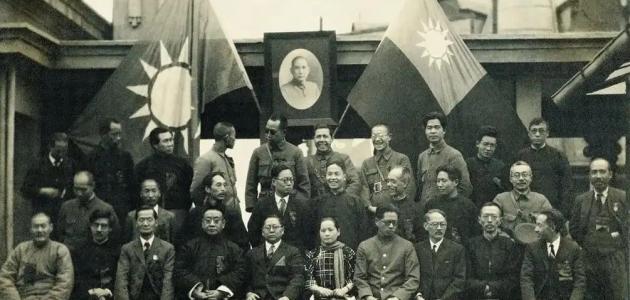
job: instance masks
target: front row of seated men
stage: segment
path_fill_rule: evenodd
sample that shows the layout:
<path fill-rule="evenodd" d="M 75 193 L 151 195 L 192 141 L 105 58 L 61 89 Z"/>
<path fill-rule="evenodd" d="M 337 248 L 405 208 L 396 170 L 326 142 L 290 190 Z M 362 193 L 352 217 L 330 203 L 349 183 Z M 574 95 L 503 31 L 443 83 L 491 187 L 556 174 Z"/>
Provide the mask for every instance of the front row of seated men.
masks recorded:
<path fill-rule="evenodd" d="M 0 299 L 71 299 L 138 299 L 269 299 L 294 300 L 311 291 L 317 299 L 336 299 L 321 294 L 328 290 L 312 283 L 304 290 L 308 281 L 320 283 L 322 278 L 339 283 L 338 274 L 346 274 L 341 281 L 343 295 L 356 295 L 360 299 L 512 299 L 518 287 L 518 252 L 516 244 L 499 232 L 502 210 L 494 203 L 485 203 L 481 209 L 479 219 L 484 233 L 470 242 L 477 247 L 466 248 L 444 237 L 448 226 L 445 213 L 438 209 L 429 210 L 424 217 L 424 227 L 430 239 L 414 244 L 396 234 L 400 212 L 392 205 L 378 206 L 375 219 L 377 234 L 359 244 L 354 269 L 338 263 L 336 250 L 346 246 L 324 231 L 336 228 L 337 236 L 341 233 L 336 220 L 327 217 L 320 222 L 322 243 L 319 253 L 331 255 L 311 258 L 320 261 L 319 269 L 332 270 L 327 273 L 308 273 L 302 251 L 283 240 L 284 226 L 279 215 L 270 215 L 264 219 L 262 229 L 263 242 L 246 253 L 236 244 L 225 238 L 223 231 L 226 225 L 223 207 L 207 207 L 203 213 L 200 224 L 203 234 L 186 242 L 176 253 L 174 246 L 155 235 L 157 214 L 153 207 L 144 205 L 134 212 L 138 237 L 123 245 L 119 253 L 109 245 L 112 221 L 116 213 L 96 209 L 89 217 L 90 240 L 80 253 L 71 254 L 66 246 L 49 238 L 53 226 L 45 213 L 37 213 L 31 220 L 32 240 L 19 244 L 9 257 L 0 272 Z M 537 215 L 535 228 L 541 240 L 526 246 L 520 273 L 520 286 L 522 299 L 582 299 L 586 284 L 580 246 L 561 235 L 565 220 L 559 211 L 553 209 Z"/>

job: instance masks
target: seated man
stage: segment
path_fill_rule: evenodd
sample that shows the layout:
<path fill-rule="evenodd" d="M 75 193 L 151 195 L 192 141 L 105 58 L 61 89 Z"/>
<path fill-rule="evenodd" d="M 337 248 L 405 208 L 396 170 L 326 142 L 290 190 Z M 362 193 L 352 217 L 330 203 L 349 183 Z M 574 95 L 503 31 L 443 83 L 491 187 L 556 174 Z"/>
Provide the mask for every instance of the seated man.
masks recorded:
<path fill-rule="evenodd" d="M 378 230 L 376 235 L 360 243 L 357 251 L 356 260 L 354 282 L 359 294 L 358 299 L 371 300 L 381 299 L 386 300 L 409 300 L 415 295 L 419 285 L 419 266 L 416 253 L 412 243 L 396 234 L 396 228 L 398 224 L 398 211 L 393 205 L 386 205 L 377 207 L 376 214 L 376 225 Z"/>
<path fill-rule="evenodd" d="M 530 190 L 530 185 L 532 181 L 532 172 L 530 166 L 525 162 L 521 161 L 517 161 L 510 167 L 510 181 L 513 186 L 513 190 L 501 193 L 496 196 L 493 201 L 499 205 L 503 212 L 503 216 L 502 229 L 511 235 L 518 224 L 523 223 L 534 223 L 537 215 L 541 212 L 552 208 L 551 204 L 545 196 L 539 193 Z"/>
<path fill-rule="evenodd" d="M 74 263 L 76 279 L 72 299 L 77 299 L 92 300 L 96 299 L 101 300 L 112 299 L 113 296 L 117 262 L 119 257 L 120 249 L 120 245 L 115 241 L 110 238 L 114 215 L 111 211 L 95 210 L 89 217 L 90 225 L 91 239 L 81 246 L 75 251 L 72 252 L 72 258 Z"/>
<path fill-rule="evenodd" d="M 501 234 L 499 228 L 502 217 L 502 212 L 496 203 L 490 202 L 483 204 L 480 210 L 479 222 L 483 230 L 483 234 L 473 238 L 469 241 L 467 250 L 469 265 L 466 289 L 467 287 L 467 298 L 472 299 L 498 299 L 505 300 L 517 298 L 515 291 L 518 286 L 518 275 L 521 258 L 520 251 L 513 240 Z"/>
<path fill-rule="evenodd" d="M 189 241 L 179 249 L 175 263 L 175 282 L 181 294 L 186 293 L 192 299 L 224 299 L 232 297 L 242 290 L 242 286 L 245 274 L 245 264 L 242 251 L 239 246 L 225 238 L 222 234 L 226 224 L 223 212 L 220 208 L 208 208 L 204 211 L 200 226 L 203 231 L 203 235 Z"/>
<path fill-rule="evenodd" d="M 262 228 L 262 235 L 264 239 L 264 243 L 250 250 L 245 256 L 248 269 L 246 283 L 246 300 L 271 300 L 275 299 L 282 300 L 294 300 L 299 299 L 304 287 L 305 282 L 304 275 L 304 260 L 299 250 L 283 241 L 284 227 L 280 218 L 275 215 L 265 217 Z"/>
<path fill-rule="evenodd" d="M 157 215 L 157 223 L 155 231 L 156 236 L 163 240 L 173 244 L 175 240 L 175 214 L 163 208 L 158 204 L 162 202 L 161 186 L 156 178 L 147 178 L 142 181 L 140 187 L 140 197 L 142 204 L 153 208 Z M 139 232 L 136 227 L 136 210 L 133 210 L 128 213 L 126 223 L 127 239 L 124 241 L 131 241 L 139 237 Z"/>
<path fill-rule="evenodd" d="M 565 220 L 560 211 L 554 209 L 543 212 L 536 217 L 536 232 L 541 239 L 527 246 L 521 270 L 520 280 L 522 299 L 557 300 L 572 300 L 583 299 L 586 285 L 585 273 L 581 251 L 577 243 L 570 239 L 561 236 L 561 232 L 564 228 Z"/>
<path fill-rule="evenodd" d="M 139 237 L 122 246 L 117 268 L 115 288 L 115 299 L 132 300 L 159 299 L 174 299 L 174 294 L 172 280 L 172 276 L 175 257 L 175 250 L 173 245 L 155 236 L 155 230 L 157 226 L 157 214 L 152 206 L 141 206 L 136 212 L 136 227 L 139 232 Z"/>
<path fill-rule="evenodd" d="M 446 233 L 447 225 L 446 213 L 438 209 L 428 210 L 424 217 L 425 219 L 424 227 L 430 238 L 415 245 L 416 251 L 420 265 L 421 283 L 419 292 L 416 298 L 429 300 L 440 299 L 460 299 L 464 296 L 463 293 L 465 287 L 466 269 L 466 264 L 465 251 L 463 246 L 455 242 L 444 238 Z"/>
<path fill-rule="evenodd" d="M 32 240 L 20 243 L 10 254 L 0 271 L 0 299 L 69 299 L 72 290 L 74 278 L 73 269 L 70 252 L 66 246 L 60 243 L 50 240 L 50 234 L 54 228 L 49 217 L 44 213 L 37 213 L 31 219 L 31 228 Z"/>

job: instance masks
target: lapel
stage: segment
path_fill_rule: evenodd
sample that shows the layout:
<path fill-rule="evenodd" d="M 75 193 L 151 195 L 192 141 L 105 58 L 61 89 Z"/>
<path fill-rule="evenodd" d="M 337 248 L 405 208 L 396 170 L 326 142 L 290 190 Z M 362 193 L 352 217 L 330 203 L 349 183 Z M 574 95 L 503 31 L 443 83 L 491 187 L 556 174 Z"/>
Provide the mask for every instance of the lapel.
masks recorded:
<path fill-rule="evenodd" d="M 141 241 L 139 237 L 137 237 L 133 243 L 132 248 L 132 249 L 135 254 L 139 259 L 142 263 L 142 265 L 146 270 L 146 264 L 144 256 L 144 252 L 143 247 Z M 155 245 L 155 241 L 154 239 L 154 243 Z"/>
<path fill-rule="evenodd" d="M 625 208 L 622 204 L 624 203 L 625 199 L 623 199 L 619 201 L 621 197 L 620 197 L 612 187 L 609 187 L 608 196 L 607 200 L 606 201 L 606 206 L 610 215 L 613 216 L 618 223 L 623 224 L 623 223 L 619 216 L 619 212 L 625 210 Z M 617 207 L 617 211 L 613 210 L 616 205 Z"/>
<path fill-rule="evenodd" d="M 272 267 L 276 265 L 281 258 L 285 256 L 286 241 L 282 241 L 279 247 L 274 252 L 272 256 L 267 265 L 267 273 L 269 273 Z M 265 244 L 263 244 L 263 252 L 266 252 Z M 262 254 L 265 255 L 267 254 Z"/>
<path fill-rule="evenodd" d="M 545 271 L 544 275 L 545 277 L 544 281 L 546 281 L 548 276 L 547 275 L 548 271 L 550 270 L 549 259 L 547 252 L 547 247 L 546 242 L 541 241 L 540 240 L 534 248 L 535 254 L 538 258 L 539 260 L 543 262 L 544 267 Z M 556 257 L 558 256 L 556 253 Z"/>

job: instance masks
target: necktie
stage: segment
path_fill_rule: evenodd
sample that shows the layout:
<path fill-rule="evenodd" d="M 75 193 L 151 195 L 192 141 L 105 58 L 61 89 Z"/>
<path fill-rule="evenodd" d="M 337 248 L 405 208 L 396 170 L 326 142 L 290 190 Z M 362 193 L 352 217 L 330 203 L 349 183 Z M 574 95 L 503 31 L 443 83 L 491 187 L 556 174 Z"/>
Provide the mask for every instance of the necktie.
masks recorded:
<path fill-rule="evenodd" d="M 143 253 L 145 257 L 145 260 L 148 254 L 148 251 L 150 247 L 150 246 L 149 242 L 145 242 L 143 245 L 144 249 L 143 248 Z"/>
<path fill-rule="evenodd" d="M 553 259 L 555 259 L 555 255 L 556 255 L 554 248 L 554 245 L 553 244 L 549 244 L 549 249 L 550 249 L 549 253 L 549 257 Z"/>
<path fill-rule="evenodd" d="M 280 205 L 279 210 L 281 214 L 281 215 L 285 215 L 284 214 L 286 207 L 286 198 L 281 198 L 280 201 Z"/>
<path fill-rule="evenodd" d="M 61 159 L 53 158 L 54 162 L 53 163 L 54 167 L 59 167 L 61 163 Z"/>
<path fill-rule="evenodd" d="M 267 257 L 270 258 L 271 258 L 275 250 L 275 248 L 274 244 L 271 244 L 271 245 L 268 250 L 267 253 Z"/>
<path fill-rule="evenodd" d="M 434 254 L 436 254 L 438 249 L 437 250 L 437 245 L 433 245 L 432 250 Z"/>
<path fill-rule="evenodd" d="M 598 193 L 596 195 L 596 199 L 598 207 L 598 211 L 599 209 L 600 213 L 603 207 L 602 198 L 602 194 Z"/>

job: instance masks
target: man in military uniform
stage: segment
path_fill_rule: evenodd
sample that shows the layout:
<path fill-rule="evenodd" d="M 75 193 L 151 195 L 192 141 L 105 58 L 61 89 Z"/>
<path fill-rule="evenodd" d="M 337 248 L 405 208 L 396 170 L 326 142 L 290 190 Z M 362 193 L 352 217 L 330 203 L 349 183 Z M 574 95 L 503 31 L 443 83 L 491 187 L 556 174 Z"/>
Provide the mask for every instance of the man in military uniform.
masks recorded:
<path fill-rule="evenodd" d="M 265 127 L 265 137 L 267 142 L 255 149 L 250 160 L 246 184 L 245 196 L 246 210 L 250 213 L 259 198 L 272 195 L 271 190 L 271 183 L 272 179 L 271 172 L 272 167 L 279 164 L 288 165 L 295 177 L 295 183 L 294 187 L 298 198 L 305 200 L 310 200 L 310 185 L 305 160 L 301 151 L 298 147 L 286 141 L 287 119 L 283 116 L 274 114 L 268 120 Z M 258 193 L 258 186 L 260 183 L 260 193 Z"/>
<path fill-rule="evenodd" d="M 372 213 L 376 211 L 376 204 L 386 202 L 386 198 L 388 197 L 386 181 L 386 177 L 394 166 L 398 166 L 405 167 L 412 170 L 409 158 L 404 154 L 395 151 L 390 147 L 391 135 L 387 126 L 383 124 L 377 124 L 371 128 L 371 138 L 374 149 L 374 155 L 363 162 L 359 175 L 360 180 L 362 185 L 361 198 Z M 407 197 L 411 199 L 415 199 L 416 190 L 415 179 L 411 178 L 411 182 L 407 187 Z"/>
<path fill-rule="evenodd" d="M 331 145 L 333 141 L 332 132 L 330 128 L 324 124 L 320 124 L 315 127 L 314 134 L 314 141 L 316 148 L 316 154 L 306 157 L 307 166 L 311 188 L 312 200 L 326 193 L 328 189 L 326 179 L 326 166 L 333 161 L 339 161 L 343 162 L 345 170 L 347 183 L 345 191 L 349 194 L 354 195 L 360 195 L 361 186 L 356 169 L 349 156 L 345 154 L 333 151 Z"/>

